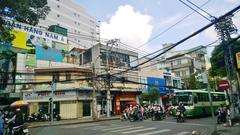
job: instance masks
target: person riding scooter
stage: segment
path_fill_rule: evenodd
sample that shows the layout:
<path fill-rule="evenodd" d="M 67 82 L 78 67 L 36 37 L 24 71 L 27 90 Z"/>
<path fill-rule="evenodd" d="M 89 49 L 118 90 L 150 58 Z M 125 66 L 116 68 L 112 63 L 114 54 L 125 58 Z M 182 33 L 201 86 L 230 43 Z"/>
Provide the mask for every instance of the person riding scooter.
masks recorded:
<path fill-rule="evenodd" d="M 222 104 L 221 104 L 218 110 L 218 114 L 217 121 L 219 123 L 225 123 L 226 121 L 226 113 L 227 115 L 226 110 Z"/>
<path fill-rule="evenodd" d="M 17 108 L 14 113 L 12 117 L 13 118 L 10 118 L 7 122 L 9 125 L 9 130 L 10 134 L 12 134 L 13 130 L 14 129 L 19 127 L 23 125 L 24 123 L 24 119 L 22 114 L 20 108 Z"/>

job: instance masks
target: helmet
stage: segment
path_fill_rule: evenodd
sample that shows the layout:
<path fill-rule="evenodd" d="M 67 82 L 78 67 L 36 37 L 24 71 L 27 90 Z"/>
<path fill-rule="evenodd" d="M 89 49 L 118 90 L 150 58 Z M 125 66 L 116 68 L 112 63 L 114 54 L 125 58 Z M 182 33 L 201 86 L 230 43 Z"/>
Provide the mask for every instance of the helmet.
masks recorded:
<path fill-rule="evenodd" d="M 19 108 L 16 109 L 17 113 L 18 112 L 22 110 Z"/>

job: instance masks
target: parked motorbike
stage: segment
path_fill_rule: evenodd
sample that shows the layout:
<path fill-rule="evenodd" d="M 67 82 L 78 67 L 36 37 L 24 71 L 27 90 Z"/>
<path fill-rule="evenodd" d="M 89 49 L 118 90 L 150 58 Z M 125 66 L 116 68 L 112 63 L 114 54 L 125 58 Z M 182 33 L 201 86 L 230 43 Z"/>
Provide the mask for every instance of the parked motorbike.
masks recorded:
<path fill-rule="evenodd" d="M 184 112 L 178 109 L 176 111 L 176 116 L 177 122 L 185 122 L 185 119 Z"/>

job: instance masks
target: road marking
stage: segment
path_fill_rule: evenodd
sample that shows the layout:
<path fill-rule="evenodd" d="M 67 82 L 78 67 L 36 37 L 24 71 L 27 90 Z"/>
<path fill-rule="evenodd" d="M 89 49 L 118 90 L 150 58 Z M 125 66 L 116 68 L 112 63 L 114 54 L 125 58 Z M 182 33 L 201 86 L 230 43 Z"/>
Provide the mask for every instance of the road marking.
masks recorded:
<path fill-rule="evenodd" d="M 102 131 L 114 130 L 117 129 L 115 130 L 120 129 L 131 127 L 134 127 L 132 126 L 123 126 L 121 127 L 117 126 L 119 127 L 114 127 L 110 128 L 102 129 Z"/>
<path fill-rule="evenodd" d="M 161 121 L 158 123 L 166 123 L 175 124 L 184 125 L 188 125 L 192 126 L 190 125 L 199 126 L 213 126 L 211 125 L 203 124 L 189 123 L 185 122 L 187 123 L 179 123 L 167 121 Z"/>
<path fill-rule="evenodd" d="M 134 133 L 138 132 L 152 130 L 157 128 L 143 128 L 145 129 L 131 130 L 133 131 L 121 132 L 124 134 Z"/>
<path fill-rule="evenodd" d="M 140 127 L 133 127 L 122 129 L 111 131 L 112 132 L 120 132 L 128 130 L 136 129 L 143 128 L 143 126 L 138 126 Z"/>
<path fill-rule="evenodd" d="M 63 128 L 68 128 L 66 129 L 71 128 L 85 127 L 97 126 L 101 124 L 82 124 L 84 125 L 80 124 L 76 124 L 78 125 L 73 125 L 61 126 Z"/>
<path fill-rule="evenodd" d="M 91 127 L 85 128 L 83 129 L 88 129 L 95 130 L 106 127 L 107 126 L 97 126 L 95 127 Z"/>
<path fill-rule="evenodd" d="M 182 132 L 178 133 L 173 135 L 183 135 L 190 134 L 190 132 Z"/>
<path fill-rule="evenodd" d="M 162 129 L 164 130 L 159 130 L 145 133 L 139 134 L 137 135 L 151 135 L 160 133 L 172 131 L 169 129 Z"/>

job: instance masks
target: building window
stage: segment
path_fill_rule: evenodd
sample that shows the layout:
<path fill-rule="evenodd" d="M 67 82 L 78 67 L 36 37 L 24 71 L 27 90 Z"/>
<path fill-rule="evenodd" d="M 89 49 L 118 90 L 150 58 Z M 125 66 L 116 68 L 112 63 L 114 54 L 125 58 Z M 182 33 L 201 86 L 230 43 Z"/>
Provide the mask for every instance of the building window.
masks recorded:
<path fill-rule="evenodd" d="M 57 8 L 60 8 L 60 5 L 57 5 Z"/>
<path fill-rule="evenodd" d="M 79 13 L 78 16 L 79 17 L 80 17 Z"/>
<path fill-rule="evenodd" d="M 78 31 L 78 34 L 80 34 L 80 31 Z"/>
<path fill-rule="evenodd" d="M 180 72 L 178 71 L 174 73 L 177 75 L 175 76 L 180 77 Z"/>
<path fill-rule="evenodd" d="M 57 17 L 60 17 L 59 13 L 58 15 L 57 13 Z"/>
<path fill-rule="evenodd" d="M 71 80 L 71 74 L 66 74 L 66 80 L 69 80 L 67 81 Z"/>
<path fill-rule="evenodd" d="M 80 25 L 80 23 L 78 22 L 79 27 Z"/>
<path fill-rule="evenodd" d="M 74 13 L 74 17 L 75 16 L 78 14 Z"/>
<path fill-rule="evenodd" d="M 181 60 L 178 60 L 177 63 L 177 65 L 180 65 L 181 64 Z"/>
<path fill-rule="evenodd" d="M 74 30 L 75 34 L 77 31 L 78 30 Z"/>
<path fill-rule="evenodd" d="M 80 40 L 77 41 L 80 42 Z"/>
<path fill-rule="evenodd" d="M 186 76 L 186 71 L 182 71 L 182 76 Z"/>
<path fill-rule="evenodd" d="M 61 0 L 56 0 L 59 1 Z"/>

